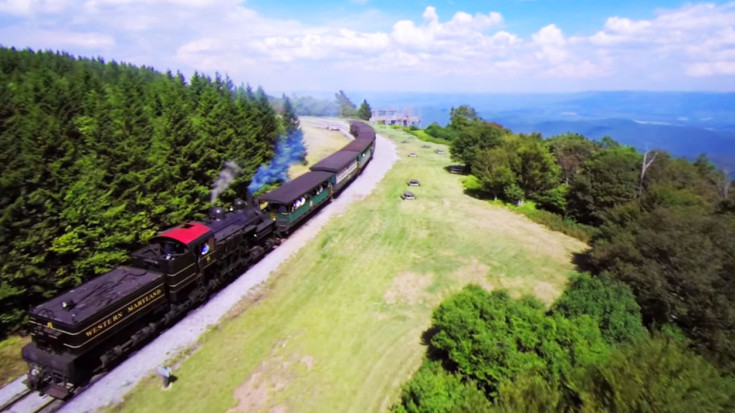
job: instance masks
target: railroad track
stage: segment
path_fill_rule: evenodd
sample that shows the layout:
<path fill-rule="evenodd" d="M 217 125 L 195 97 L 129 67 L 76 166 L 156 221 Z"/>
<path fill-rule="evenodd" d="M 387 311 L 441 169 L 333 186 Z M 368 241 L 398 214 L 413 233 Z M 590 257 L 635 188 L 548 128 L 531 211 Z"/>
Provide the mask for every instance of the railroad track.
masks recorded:
<path fill-rule="evenodd" d="M 3 413 L 51 413 L 56 411 L 62 406 L 64 402 L 47 395 L 41 395 L 37 392 L 28 392 L 16 400 L 2 410 Z"/>
<path fill-rule="evenodd" d="M 0 389 L 0 412 L 5 413 L 51 413 L 57 410 L 63 405 L 63 401 L 55 399 L 47 395 L 41 395 L 37 392 L 31 391 L 26 387 L 24 383 L 26 376 L 24 375 Z"/>
<path fill-rule="evenodd" d="M 29 390 L 24 383 L 26 376 L 25 374 L 7 385 L 0 388 L 0 413 L 52 413 L 62 408 L 64 404 L 80 394 L 90 386 L 103 377 L 107 372 L 102 372 L 92 377 L 89 383 L 83 387 L 77 389 L 72 397 L 67 400 L 60 400 L 47 395 L 42 395 L 38 392 Z"/>

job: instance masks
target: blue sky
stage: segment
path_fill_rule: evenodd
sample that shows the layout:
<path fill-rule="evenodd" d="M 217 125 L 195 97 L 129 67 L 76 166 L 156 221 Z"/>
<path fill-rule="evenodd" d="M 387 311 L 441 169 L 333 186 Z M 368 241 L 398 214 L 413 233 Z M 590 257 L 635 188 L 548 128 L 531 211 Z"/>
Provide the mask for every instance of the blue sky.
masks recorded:
<path fill-rule="evenodd" d="M 264 14 L 279 15 L 289 19 L 295 19 L 315 24 L 327 24 L 331 21 L 362 15 L 370 19 L 369 24 L 365 21 L 363 28 L 389 30 L 397 20 L 416 20 L 426 7 L 433 6 L 441 16 L 448 18 L 458 11 L 474 14 L 495 11 L 502 13 L 507 27 L 517 34 L 525 36 L 531 35 L 541 27 L 553 23 L 564 28 L 570 34 L 582 34 L 595 31 L 604 25 L 606 18 L 624 13 L 625 17 L 637 19 L 649 19 L 655 16 L 656 9 L 676 9 L 687 3 L 679 0 L 601 1 L 577 0 L 528 0 L 456 1 L 380 0 L 358 1 L 326 0 L 317 2 L 301 1 L 250 0 L 246 4 L 253 9 Z M 370 17 L 374 15 L 382 17 L 376 21 Z"/>
<path fill-rule="evenodd" d="M 333 91 L 338 89 L 364 91 L 491 92 L 564 92 L 588 90 L 680 90 L 735 91 L 735 1 L 688 2 L 668 0 L 615 1 L 541 0 L 449 1 L 391 0 L 324 0 L 320 1 L 228 0 L 0 0 L 0 44 L 7 47 L 62 50 L 81 56 L 96 56 L 190 74 L 195 71 L 228 74 L 236 84 L 262 85 L 269 93 L 296 91 Z"/>

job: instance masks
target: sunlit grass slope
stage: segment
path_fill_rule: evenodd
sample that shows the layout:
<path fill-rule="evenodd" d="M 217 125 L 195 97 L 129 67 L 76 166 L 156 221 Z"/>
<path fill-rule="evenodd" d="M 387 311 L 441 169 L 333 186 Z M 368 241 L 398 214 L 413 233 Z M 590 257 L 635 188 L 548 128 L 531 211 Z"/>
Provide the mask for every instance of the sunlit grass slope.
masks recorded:
<path fill-rule="evenodd" d="M 322 118 L 312 117 L 300 117 L 300 124 L 305 136 L 305 142 L 307 149 L 307 165 L 298 164 L 292 165 L 289 171 L 290 178 L 293 179 L 309 171 L 309 167 L 335 152 L 351 141 L 340 132 L 335 130 L 329 130 L 325 127 L 329 124 L 336 125 L 336 120 L 327 121 Z"/>
<path fill-rule="evenodd" d="M 0 342 L 0 386 L 9 382 L 26 373 L 27 365 L 21 356 L 21 351 L 22 347 L 30 342 L 30 337 L 11 336 Z"/>
<path fill-rule="evenodd" d="M 401 384 L 418 368 L 423 353 L 419 334 L 429 326 L 431 311 L 440 301 L 470 282 L 489 288 L 508 288 L 515 294 L 533 293 L 548 303 L 558 296 L 568 275 L 572 272 L 571 253 L 585 249 L 585 244 L 559 233 L 554 233 L 520 215 L 462 194 L 461 177 L 447 173 L 443 167 L 451 163 L 447 155 L 435 154 L 436 144 L 427 150 L 419 140 L 399 132 L 389 131 L 402 157 L 368 198 L 354 202 L 344 214 L 331 220 L 318 236 L 271 276 L 270 283 L 202 339 L 199 349 L 175 371 L 179 379 L 170 391 L 162 392 L 158 378 L 150 377 L 126 401 L 123 411 L 222 412 L 226 411 L 315 412 L 357 412 L 386 411 L 397 399 Z M 402 202 L 399 197 L 410 178 L 420 179 L 422 186 L 412 189 L 418 200 Z M 407 157 L 408 152 L 418 152 L 416 159 Z"/>

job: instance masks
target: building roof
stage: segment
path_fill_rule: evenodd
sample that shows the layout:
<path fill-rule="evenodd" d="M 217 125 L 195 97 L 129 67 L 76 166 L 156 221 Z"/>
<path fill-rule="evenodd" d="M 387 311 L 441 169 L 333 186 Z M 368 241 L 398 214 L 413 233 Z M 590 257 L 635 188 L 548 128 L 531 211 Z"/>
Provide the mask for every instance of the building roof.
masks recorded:
<path fill-rule="evenodd" d="M 164 237 L 173 239 L 183 243 L 183 244 L 187 245 L 205 235 L 211 232 L 210 228 L 204 224 L 193 222 L 189 222 L 163 232 L 156 237 Z"/>
<path fill-rule="evenodd" d="M 259 201 L 264 202 L 269 202 L 285 204 L 289 204 L 323 183 L 329 180 L 334 174 L 330 172 L 318 171 L 309 172 L 259 197 Z"/>
<path fill-rule="evenodd" d="M 327 157 L 311 167 L 310 170 L 315 171 L 338 172 L 346 168 L 358 158 L 359 154 L 354 151 L 339 151 Z"/>

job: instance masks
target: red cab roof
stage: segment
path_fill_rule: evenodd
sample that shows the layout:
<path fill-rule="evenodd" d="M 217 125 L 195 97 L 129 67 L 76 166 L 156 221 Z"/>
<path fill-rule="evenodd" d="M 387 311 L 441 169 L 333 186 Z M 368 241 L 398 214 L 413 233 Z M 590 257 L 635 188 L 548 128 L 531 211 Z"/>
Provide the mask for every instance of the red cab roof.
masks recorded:
<path fill-rule="evenodd" d="M 165 237 L 173 239 L 188 245 L 199 238 L 211 232 L 210 228 L 206 225 L 194 222 L 190 222 L 168 230 L 158 235 L 158 237 Z"/>

